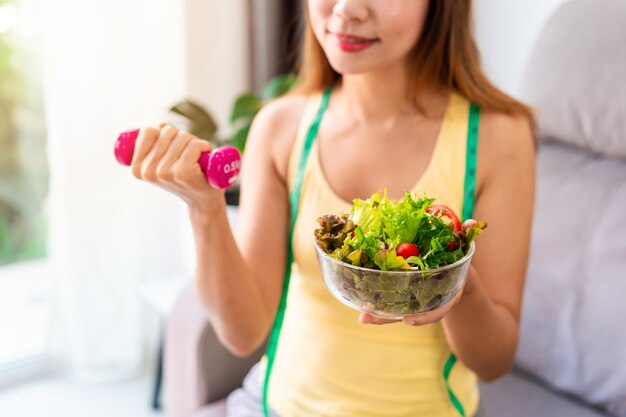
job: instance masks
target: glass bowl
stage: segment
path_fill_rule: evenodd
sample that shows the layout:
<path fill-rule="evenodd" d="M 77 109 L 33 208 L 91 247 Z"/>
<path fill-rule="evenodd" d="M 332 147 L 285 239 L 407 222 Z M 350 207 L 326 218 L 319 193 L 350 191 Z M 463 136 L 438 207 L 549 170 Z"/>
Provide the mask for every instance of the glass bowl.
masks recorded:
<path fill-rule="evenodd" d="M 462 287 L 475 249 L 475 243 L 471 242 L 467 254 L 455 263 L 431 270 L 405 270 L 383 271 L 354 266 L 332 257 L 321 250 L 314 238 L 314 244 L 319 265 L 326 285 L 335 298 L 349 307 L 361 312 L 365 312 L 384 319 L 401 319 L 406 315 L 415 315 L 436 309 L 451 301 Z"/>

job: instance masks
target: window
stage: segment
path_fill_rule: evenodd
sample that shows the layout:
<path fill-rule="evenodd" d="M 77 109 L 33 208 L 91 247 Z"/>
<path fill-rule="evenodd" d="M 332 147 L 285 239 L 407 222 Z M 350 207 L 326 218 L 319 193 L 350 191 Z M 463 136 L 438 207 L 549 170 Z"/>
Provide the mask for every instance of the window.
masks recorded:
<path fill-rule="evenodd" d="M 41 272 L 45 265 L 46 245 L 46 233 L 45 200 L 48 188 L 48 173 L 46 153 L 46 139 L 43 106 L 41 49 L 41 0 L 0 0 L 0 341 L 0 371 L 28 362 L 44 354 L 47 331 L 46 284 L 46 274 Z"/>

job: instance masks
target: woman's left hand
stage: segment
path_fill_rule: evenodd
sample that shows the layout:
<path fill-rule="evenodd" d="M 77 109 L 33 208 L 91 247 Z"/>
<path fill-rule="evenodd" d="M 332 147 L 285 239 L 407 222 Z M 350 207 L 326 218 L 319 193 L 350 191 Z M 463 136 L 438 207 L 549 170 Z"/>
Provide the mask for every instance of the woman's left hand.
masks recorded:
<path fill-rule="evenodd" d="M 453 308 L 456 304 L 460 302 L 463 293 L 465 289 L 465 284 L 454 297 L 452 300 L 441 307 L 434 310 L 414 315 L 405 315 L 402 320 L 393 320 L 377 318 L 370 314 L 366 313 L 361 313 L 359 317 L 359 322 L 362 324 L 375 324 L 379 325 L 384 324 L 388 324 L 402 322 L 407 325 L 416 326 L 420 326 L 438 322 L 444 318 Z M 466 282 L 469 281 L 470 277 L 468 275 Z"/>

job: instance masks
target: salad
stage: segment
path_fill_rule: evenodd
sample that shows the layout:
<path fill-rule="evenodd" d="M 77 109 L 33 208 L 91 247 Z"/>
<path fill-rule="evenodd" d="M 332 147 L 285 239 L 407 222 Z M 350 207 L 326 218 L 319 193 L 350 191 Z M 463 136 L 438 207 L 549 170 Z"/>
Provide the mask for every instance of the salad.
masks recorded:
<path fill-rule="evenodd" d="M 331 214 L 318 217 L 319 228 L 315 230 L 315 241 L 322 274 L 331 292 L 341 301 L 358 310 L 371 312 L 382 317 L 398 317 L 404 314 L 413 314 L 434 309 L 448 302 L 462 286 L 473 251 L 473 242 L 487 227 L 486 223 L 469 220 L 463 224 L 453 210 L 446 206 L 434 204 L 435 198 L 415 198 L 409 192 L 399 201 L 389 200 L 385 189 L 381 195 L 379 191 L 366 200 L 355 199 L 350 214 L 338 215 Z"/>

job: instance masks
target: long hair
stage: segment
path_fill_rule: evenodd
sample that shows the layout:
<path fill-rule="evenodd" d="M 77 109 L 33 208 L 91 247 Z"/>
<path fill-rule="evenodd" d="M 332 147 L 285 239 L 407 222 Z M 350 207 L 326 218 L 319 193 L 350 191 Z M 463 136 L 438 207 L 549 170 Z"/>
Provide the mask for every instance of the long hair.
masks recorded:
<path fill-rule="evenodd" d="M 501 91 L 491 83 L 481 68 L 479 53 L 473 35 L 472 12 L 472 0 L 429 0 L 429 8 L 419 40 L 410 57 L 410 68 L 414 70 L 412 76 L 415 81 L 412 95 L 416 100 L 420 91 L 427 85 L 432 85 L 457 92 L 483 109 L 524 116 L 533 124 L 533 113 L 529 107 Z M 323 90 L 333 84 L 340 76 L 331 66 L 321 46 L 315 36 L 311 26 L 305 1 L 303 6 L 305 14 L 302 53 L 300 59 L 299 84 L 297 91 L 305 94 Z"/>

